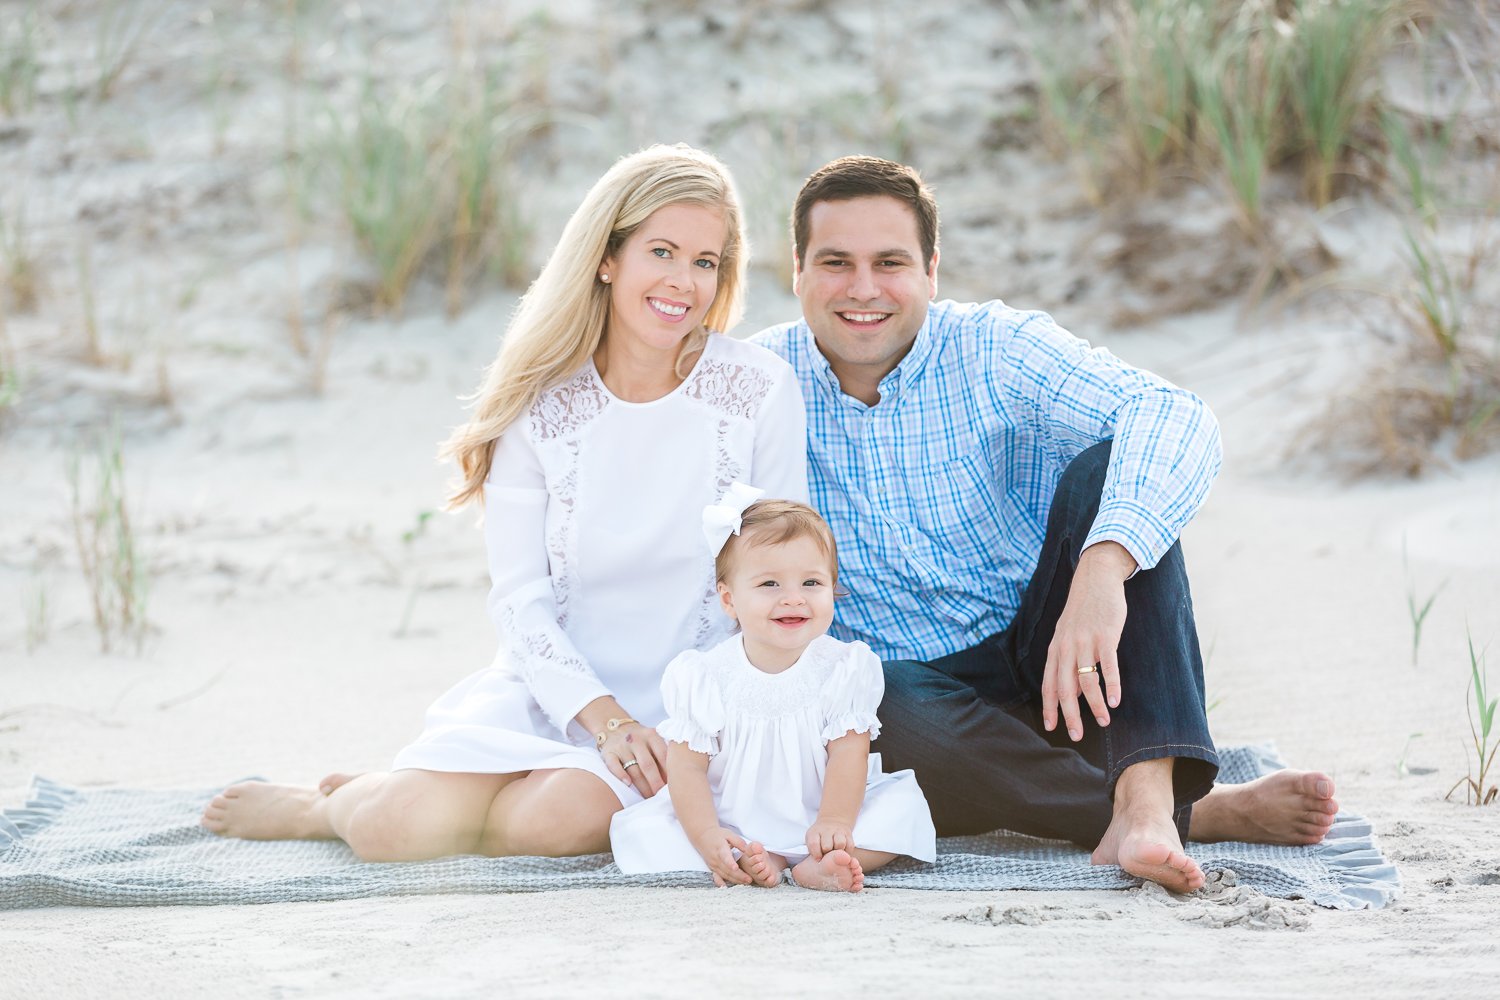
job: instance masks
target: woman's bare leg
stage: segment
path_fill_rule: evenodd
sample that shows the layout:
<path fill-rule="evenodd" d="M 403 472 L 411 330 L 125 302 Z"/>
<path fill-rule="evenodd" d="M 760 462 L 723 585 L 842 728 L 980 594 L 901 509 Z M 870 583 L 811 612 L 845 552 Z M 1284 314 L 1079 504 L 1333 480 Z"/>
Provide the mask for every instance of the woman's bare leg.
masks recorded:
<path fill-rule="evenodd" d="M 618 795 L 601 779 L 589 771 L 565 768 L 533 771 L 500 789 L 489 810 L 479 851 L 490 856 L 542 856 L 559 857 L 608 852 L 610 817 L 622 808 Z"/>
<path fill-rule="evenodd" d="M 478 851 L 489 809 L 502 788 L 524 776 L 404 770 L 390 773 L 370 772 L 353 778 L 325 795 L 314 789 L 249 781 L 231 786 L 214 798 L 205 811 L 200 824 L 215 833 L 248 839 L 343 839 L 365 861 L 419 860 Z"/>
<path fill-rule="evenodd" d="M 415 770 L 366 773 L 341 781 L 327 796 L 314 789 L 254 782 L 237 783 L 218 795 L 205 810 L 201 825 L 218 834 L 249 839 L 343 839 L 361 859 L 369 861 L 411 861 L 464 854 L 569 856 L 607 851 L 610 816 L 621 808 L 619 798 L 602 779 L 580 769 L 554 769 L 503 775 L 450 773 Z"/>

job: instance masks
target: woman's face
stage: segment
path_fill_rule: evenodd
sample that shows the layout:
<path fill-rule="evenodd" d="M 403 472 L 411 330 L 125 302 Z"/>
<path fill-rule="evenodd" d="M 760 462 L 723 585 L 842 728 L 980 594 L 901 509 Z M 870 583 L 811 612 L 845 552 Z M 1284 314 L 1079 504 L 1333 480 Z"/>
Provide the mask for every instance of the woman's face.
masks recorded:
<path fill-rule="evenodd" d="M 728 231 L 723 212 L 696 204 L 676 204 L 661 208 L 646 219 L 616 253 L 604 259 L 599 269 L 601 280 L 607 274 L 610 287 L 610 311 L 605 339 L 626 341 L 630 346 L 675 355 L 681 340 L 700 325 L 716 295 L 719 270 Z"/>

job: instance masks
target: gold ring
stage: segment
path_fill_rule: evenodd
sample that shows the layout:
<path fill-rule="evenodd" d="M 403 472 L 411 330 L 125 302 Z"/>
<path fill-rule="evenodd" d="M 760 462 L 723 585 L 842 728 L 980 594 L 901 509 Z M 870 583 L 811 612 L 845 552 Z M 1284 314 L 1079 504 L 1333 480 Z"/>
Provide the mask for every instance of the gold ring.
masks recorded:
<path fill-rule="evenodd" d="M 627 769 L 633 766 L 637 766 L 639 764 L 638 760 L 632 760 L 623 764 L 623 769 Z"/>
<path fill-rule="evenodd" d="M 1095 673 L 1099 671 L 1099 664 L 1078 667 L 1077 672 L 1080 676 Z"/>

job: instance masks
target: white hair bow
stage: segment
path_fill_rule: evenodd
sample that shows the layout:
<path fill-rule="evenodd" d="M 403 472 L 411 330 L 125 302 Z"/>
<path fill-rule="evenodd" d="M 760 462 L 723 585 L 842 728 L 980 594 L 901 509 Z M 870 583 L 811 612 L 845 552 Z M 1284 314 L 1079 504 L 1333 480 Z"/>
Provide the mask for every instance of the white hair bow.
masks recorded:
<path fill-rule="evenodd" d="M 765 491 L 736 481 L 730 487 L 718 503 L 705 506 L 703 513 L 703 533 L 716 557 L 731 536 L 739 534 L 744 510 L 763 495 Z"/>

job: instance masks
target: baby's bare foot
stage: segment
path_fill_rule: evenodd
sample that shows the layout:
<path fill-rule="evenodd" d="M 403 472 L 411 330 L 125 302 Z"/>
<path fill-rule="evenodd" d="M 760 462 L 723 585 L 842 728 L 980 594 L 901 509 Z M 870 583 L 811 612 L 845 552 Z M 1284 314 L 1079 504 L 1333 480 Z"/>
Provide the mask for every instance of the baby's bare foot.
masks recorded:
<path fill-rule="evenodd" d="M 748 850 L 742 853 L 739 859 L 740 868 L 751 876 L 753 884 L 763 887 L 775 887 L 781 883 L 782 874 L 786 867 L 786 860 L 778 855 L 768 853 L 761 843 L 751 841 L 748 846 Z"/>
<path fill-rule="evenodd" d="M 860 892 L 864 885 L 863 870 L 857 859 L 844 850 L 835 850 L 825 854 L 820 862 L 809 856 L 792 868 L 798 886 L 825 891 Z"/>
<path fill-rule="evenodd" d="M 323 814 L 322 806 L 326 796 L 314 789 L 254 781 L 231 785 L 213 799 L 205 809 L 200 821 L 201 826 L 219 835 L 254 840 L 285 839 L 331 839 L 335 837 Z"/>

